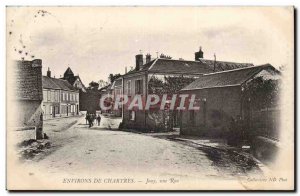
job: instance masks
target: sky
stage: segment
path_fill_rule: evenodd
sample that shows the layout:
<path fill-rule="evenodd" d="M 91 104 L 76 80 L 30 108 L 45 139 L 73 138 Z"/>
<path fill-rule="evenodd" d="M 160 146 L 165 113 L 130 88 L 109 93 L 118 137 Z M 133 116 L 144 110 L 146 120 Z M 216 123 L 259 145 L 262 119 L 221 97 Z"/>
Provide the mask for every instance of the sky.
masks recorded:
<path fill-rule="evenodd" d="M 154 58 L 159 53 L 163 53 L 177 59 L 194 60 L 194 53 L 202 47 L 205 59 L 213 59 L 215 52 L 217 60 L 251 63 L 257 65 L 269 63 L 277 68 L 283 65 L 293 65 L 294 53 L 294 30 L 293 7 L 7 7 L 7 58 L 19 60 L 23 57 L 25 60 L 42 59 L 43 63 L 43 72 L 45 76 L 48 66 L 56 78 L 60 77 L 69 66 L 75 75 L 79 75 L 86 87 L 90 81 L 108 80 L 108 74 L 125 74 L 125 68 L 135 67 L 135 55 L 142 51 L 144 55 L 149 52 Z"/>

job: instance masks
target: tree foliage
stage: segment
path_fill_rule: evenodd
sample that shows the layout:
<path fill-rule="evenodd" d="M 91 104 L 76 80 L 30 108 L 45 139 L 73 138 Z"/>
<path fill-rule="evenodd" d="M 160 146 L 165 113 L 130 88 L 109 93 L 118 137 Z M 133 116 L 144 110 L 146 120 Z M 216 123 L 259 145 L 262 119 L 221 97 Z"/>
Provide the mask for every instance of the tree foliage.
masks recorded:
<path fill-rule="evenodd" d="M 91 90 L 98 90 L 99 86 L 99 83 L 93 81 L 89 83 L 89 85 L 88 89 Z"/>
<path fill-rule="evenodd" d="M 115 80 L 121 76 L 121 74 L 109 74 L 109 79 L 110 83 L 113 83 L 114 81 Z"/>
<path fill-rule="evenodd" d="M 100 88 L 102 88 L 108 85 L 109 83 L 101 79 L 101 80 L 98 81 L 99 87 Z"/>
<path fill-rule="evenodd" d="M 270 80 L 265 80 L 261 77 L 259 77 L 254 79 L 250 82 L 244 86 L 243 96 L 245 101 L 246 100 L 251 101 L 251 106 L 255 108 L 256 109 L 262 109 L 267 108 L 274 107 L 278 105 L 278 102 L 280 90 L 280 80 L 274 80 L 268 79 Z"/>
<path fill-rule="evenodd" d="M 160 95 L 165 94 L 171 94 L 176 93 L 187 85 L 191 83 L 196 79 L 192 78 L 189 78 L 181 76 L 164 76 L 164 79 L 160 79 L 154 76 L 153 75 L 149 81 L 149 93 L 152 94 L 156 94 Z"/>

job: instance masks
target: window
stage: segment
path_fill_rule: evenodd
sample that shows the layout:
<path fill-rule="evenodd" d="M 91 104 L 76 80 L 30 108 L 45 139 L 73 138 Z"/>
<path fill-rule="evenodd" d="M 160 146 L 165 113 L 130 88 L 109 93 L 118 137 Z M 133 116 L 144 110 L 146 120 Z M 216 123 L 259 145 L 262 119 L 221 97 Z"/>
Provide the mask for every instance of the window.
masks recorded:
<path fill-rule="evenodd" d="M 135 115 L 135 111 L 130 111 L 130 120 L 134 121 L 136 116 Z"/>
<path fill-rule="evenodd" d="M 130 95 L 131 95 L 131 81 L 127 81 L 127 94 Z"/>
<path fill-rule="evenodd" d="M 54 101 L 55 99 L 55 92 L 53 91 L 51 91 L 51 101 Z"/>
<path fill-rule="evenodd" d="M 50 113 L 52 116 L 53 110 L 53 106 L 50 106 Z"/>
<path fill-rule="evenodd" d="M 135 94 L 142 94 L 143 92 L 143 80 L 136 80 L 135 83 Z"/>
<path fill-rule="evenodd" d="M 50 93 L 52 92 L 48 91 L 47 92 L 47 100 L 50 101 L 51 99 L 51 94 Z"/>
<path fill-rule="evenodd" d="M 43 92 L 43 100 L 46 101 L 47 99 L 47 91 L 45 89 Z"/>
<path fill-rule="evenodd" d="M 59 99 L 59 92 L 57 90 L 55 93 L 55 101 L 57 101 L 58 103 Z"/>

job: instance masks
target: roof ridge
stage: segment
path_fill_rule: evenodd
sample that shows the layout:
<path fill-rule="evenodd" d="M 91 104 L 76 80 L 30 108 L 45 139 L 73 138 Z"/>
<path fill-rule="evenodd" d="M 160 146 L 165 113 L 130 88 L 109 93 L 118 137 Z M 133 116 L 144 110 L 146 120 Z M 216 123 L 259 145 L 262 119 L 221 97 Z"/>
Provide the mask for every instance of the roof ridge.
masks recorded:
<path fill-rule="evenodd" d="M 62 88 L 61 85 L 65 86 L 65 88 L 66 86 L 68 91 L 69 90 L 74 91 L 75 90 L 73 86 L 66 80 L 59 78 L 54 78 L 46 76 L 43 75 L 43 79 L 44 78 L 48 80 L 49 80 L 50 83 L 56 87 L 52 89 L 57 89 L 66 90 L 66 89 Z"/>
<path fill-rule="evenodd" d="M 177 61 L 187 62 L 191 62 L 202 63 L 201 61 L 203 60 L 204 61 L 213 61 L 215 60 L 200 58 L 202 59 L 196 60 L 188 60 L 174 59 L 158 58 L 156 59 L 162 60 Z M 237 64 L 252 64 L 253 66 L 253 63 L 245 63 L 237 62 L 227 61 L 223 61 L 217 60 L 216 62 L 230 63 Z"/>
<path fill-rule="evenodd" d="M 193 62 L 200 63 L 200 61 L 187 60 L 175 59 L 171 59 L 161 58 L 157 58 L 157 60 L 163 60 L 176 61 L 189 62 Z"/>
<path fill-rule="evenodd" d="M 203 77 L 200 77 L 193 82 L 184 87 L 182 90 L 193 90 L 209 88 L 218 88 L 228 86 L 235 86 L 244 84 L 247 81 L 252 78 L 257 74 L 264 70 L 271 68 L 275 68 L 270 64 L 263 64 L 265 65 L 260 65 L 256 66 L 231 70 L 208 74 L 204 74 Z M 233 73 L 231 74 L 226 74 L 227 73 Z M 238 71 L 242 71 L 243 72 L 238 72 Z"/>
<path fill-rule="evenodd" d="M 252 63 L 247 63 L 235 62 L 229 61 L 225 61 L 215 60 L 217 61 L 216 62 L 230 63 L 237 64 L 254 64 Z M 208 61 L 215 61 L 210 59 L 200 59 L 201 62 L 201 60 Z"/>
<path fill-rule="evenodd" d="M 245 67 L 233 69 L 229 70 L 221 71 L 210 73 L 204 74 L 203 76 L 218 74 L 220 74 L 224 73 L 237 71 L 242 70 L 249 69 L 258 68 L 271 66 L 270 64 L 266 64 L 264 65 L 256 65 L 248 67 Z"/>
<path fill-rule="evenodd" d="M 62 78 L 55 78 L 42 75 L 44 76 L 42 77 L 46 77 L 50 79 L 56 80 L 60 80 L 64 82 L 68 82 L 68 81 Z"/>

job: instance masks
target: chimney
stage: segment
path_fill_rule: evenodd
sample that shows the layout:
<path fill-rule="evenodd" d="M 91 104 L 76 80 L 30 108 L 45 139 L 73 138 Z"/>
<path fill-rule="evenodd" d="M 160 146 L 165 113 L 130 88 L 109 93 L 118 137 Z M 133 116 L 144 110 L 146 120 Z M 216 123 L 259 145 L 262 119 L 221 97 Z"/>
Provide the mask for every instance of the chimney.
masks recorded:
<path fill-rule="evenodd" d="M 125 67 L 125 74 L 127 74 L 127 67 Z"/>
<path fill-rule="evenodd" d="M 48 66 L 47 77 L 51 77 L 51 72 L 49 67 Z"/>
<path fill-rule="evenodd" d="M 151 55 L 148 53 L 146 56 L 146 63 L 149 63 L 151 60 Z"/>
<path fill-rule="evenodd" d="M 140 70 L 141 66 L 142 68 L 143 62 L 143 54 L 139 54 L 135 56 L 136 58 L 136 69 L 135 67 L 136 71 Z"/>
<path fill-rule="evenodd" d="M 195 53 L 195 61 L 199 61 L 200 58 L 203 58 L 203 52 L 201 46 L 199 50 L 199 51 Z"/>

